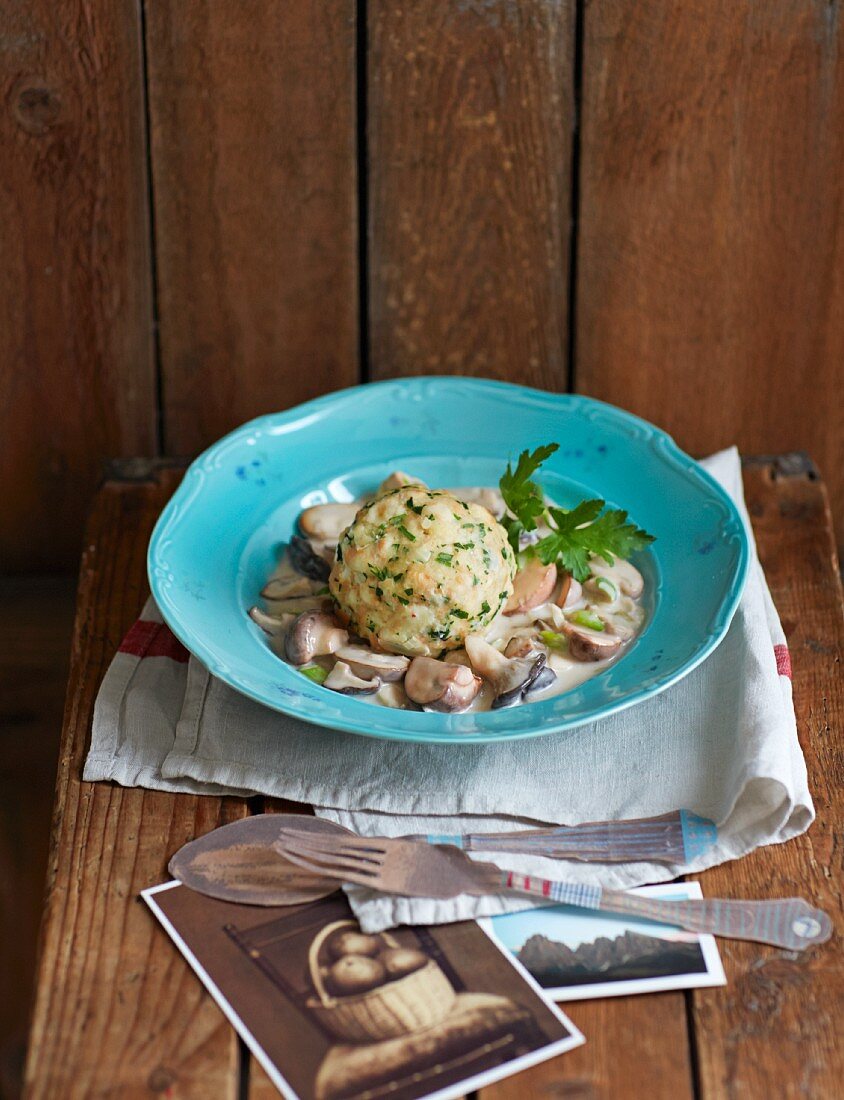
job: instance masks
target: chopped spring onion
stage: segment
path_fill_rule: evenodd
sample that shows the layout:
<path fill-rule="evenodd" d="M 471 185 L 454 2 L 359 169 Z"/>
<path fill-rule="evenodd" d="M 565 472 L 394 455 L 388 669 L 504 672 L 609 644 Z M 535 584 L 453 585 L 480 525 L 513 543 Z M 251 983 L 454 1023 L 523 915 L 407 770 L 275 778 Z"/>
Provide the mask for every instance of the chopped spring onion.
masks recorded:
<path fill-rule="evenodd" d="M 566 640 L 564 636 L 556 632 L 549 630 L 540 631 L 540 638 L 550 649 L 563 650 L 566 648 Z"/>
<path fill-rule="evenodd" d="M 570 616 L 571 621 L 579 625 L 602 633 L 605 629 L 605 624 L 597 615 L 587 610 L 580 610 Z"/>
<path fill-rule="evenodd" d="M 312 681 L 318 684 L 323 684 L 329 674 L 327 670 L 321 666 L 315 665 L 298 669 L 302 674 Z"/>
<path fill-rule="evenodd" d="M 618 596 L 618 589 L 614 582 L 606 577 L 598 576 L 594 578 L 594 587 L 603 594 L 611 602 L 615 601 Z"/>

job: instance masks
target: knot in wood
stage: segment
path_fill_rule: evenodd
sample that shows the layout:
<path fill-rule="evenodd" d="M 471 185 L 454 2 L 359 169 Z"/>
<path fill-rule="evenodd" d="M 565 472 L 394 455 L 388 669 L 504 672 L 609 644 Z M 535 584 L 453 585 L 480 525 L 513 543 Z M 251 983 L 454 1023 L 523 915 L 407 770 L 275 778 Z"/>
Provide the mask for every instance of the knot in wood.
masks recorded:
<path fill-rule="evenodd" d="M 175 1073 L 171 1070 L 162 1066 L 157 1066 L 150 1074 L 147 1080 L 147 1084 L 150 1090 L 155 1093 L 162 1093 L 167 1092 L 177 1079 Z"/>
<path fill-rule="evenodd" d="M 45 81 L 39 78 L 25 77 L 17 83 L 12 95 L 12 111 L 17 122 L 28 133 L 39 135 L 48 132 L 56 123 L 61 112 L 61 98 L 58 92 Z"/>

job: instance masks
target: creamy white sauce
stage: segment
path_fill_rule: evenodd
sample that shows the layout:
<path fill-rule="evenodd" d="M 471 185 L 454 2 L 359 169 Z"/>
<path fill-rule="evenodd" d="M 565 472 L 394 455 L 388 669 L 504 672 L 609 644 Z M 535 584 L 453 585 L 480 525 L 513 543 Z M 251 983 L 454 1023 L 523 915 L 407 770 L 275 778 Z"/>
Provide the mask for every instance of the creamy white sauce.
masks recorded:
<path fill-rule="evenodd" d="M 612 634 L 622 637 L 622 644 L 612 657 L 595 661 L 575 660 L 564 652 L 548 646 L 546 664 L 555 672 L 555 680 L 544 689 L 527 693 L 522 703 L 539 702 L 569 691 L 604 671 L 623 657 L 630 643 L 640 631 L 644 620 L 644 610 L 638 597 L 634 599 L 622 591 L 638 573 L 626 562 L 618 559 L 612 566 L 597 557 L 589 563 L 593 576 L 606 578 L 616 586 L 617 596 L 611 600 L 588 584 L 584 587 L 581 599 L 563 611 L 554 601 L 559 591 L 559 582 L 550 601 L 523 613 L 508 615 L 501 611 L 483 633 L 484 639 L 502 652 L 513 637 L 537 637 L 542 630 L 557 634 L 570 614 L 579 610 L 598 615 Z M 271 616 L 291 611 L 297 613 L 323 603 L 327 592 L 326 583 L 313 581 L 313 595 L 297 599 L 295 604 L 283 600 L 263 599 L 264 608 Z M 376 694 L 352 696 L 362 702 L 405 710 L 410 704 L 401 682 L 385 683 Z M 477 502 L 501 514 L 495 503 L 502 498 L 496 489 L 465 487 L 450 492 L 468 501 Z M 495 694 L 489 683 L 484 682 L 476 698 L 465 711 L 477 712 L 491 709 Z M 301 577 L 285 555 L 266 580 L 292 581 Z M 283 634 L 267 635 L 267 641 L 274 654 L 285 660 Z M 442 658 L 472 666 L 463 650 L 444 654 Z M 336 659 L 329 657 L 316 657 L 309 665 L 318 665 L 330 671 Z"/>

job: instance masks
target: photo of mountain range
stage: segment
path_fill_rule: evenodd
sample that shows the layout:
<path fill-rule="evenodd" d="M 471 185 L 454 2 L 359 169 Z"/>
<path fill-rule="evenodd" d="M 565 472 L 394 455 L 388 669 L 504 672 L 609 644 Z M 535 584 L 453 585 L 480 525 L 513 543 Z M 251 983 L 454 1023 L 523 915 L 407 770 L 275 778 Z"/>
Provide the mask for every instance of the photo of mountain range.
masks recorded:
<path fill-rule="evenodd" d="M 550 988 L 707 972 L 707 966 L 699 943 L 663 939 L 627 930 L 614 939 L 602 935 L 591 942 L 584 942 L 574 949 L 565 944 L 538 933 L 531 935 L 515 955 L 543 988 Z"/>

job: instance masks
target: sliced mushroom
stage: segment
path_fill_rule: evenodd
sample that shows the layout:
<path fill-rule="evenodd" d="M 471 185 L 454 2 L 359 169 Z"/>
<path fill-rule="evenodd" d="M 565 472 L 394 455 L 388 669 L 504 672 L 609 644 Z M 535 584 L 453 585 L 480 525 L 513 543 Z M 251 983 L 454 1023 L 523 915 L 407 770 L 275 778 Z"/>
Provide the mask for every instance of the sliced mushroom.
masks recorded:
<path fill-rule="evenodd" d="M 315 548 L 309 540 L 299 535 L 294 534 L 290 540 L 288 550 L 290 562 L 298 573 L 315 580 L 327 581 L 329 577 L 331 568 L 329 563 Z"/>
<path fill-rule="evenodd" d="M 269 615 L 256 605 L 248 610 L 249 617 L 266 633 L 272 636 L 280 635 L 286 631 L 295 618 L 294 614 L 284 613 L 278 616 Z"/>
<path fill-rule="evenodd" d="M 544 652 L 544 648 L 536 641 L 535 637 L 528 635 L 514 635 L 508 642 L 503 655 L 508 658 L 523 658 L 528 657 L 538 652 Z"/>
<path fill-rule="evenodd" d="M 458 648 L 447 652 L 442 660 L 449 664 L 459 664 L 467 667 L 471 667 L 471 663 L 464 648 Z"/>
<path fill-rule="evenodd" d="M 563 573 L 560 589 L 555 602 L 560 607 L 566 609 L 571 608 L 581 601 L 583 592 L 581 583 L 568 573 Z"/>
<path fill-rule="evenodd" d="M 383 653 L 377 653 L 367 646 L 345 645 L 335 651 L 337 657 L 348 664 L 355 674 L 366 679 L 377 677 L 384 683 L 398 681 L 404 676 L 411 661 L 406 656 Z"/>
<path fill-rule="evenodd" d="M 337 542 L 340 536 L 354 521 L 359 505 L 355 503 L 342 503 L 337 502 L 311 506 L 299 515 L 299 526 L 305 535 L 314 539 Z"/>
<path fill-rule="evenodd" d="M 621 645 L 622 639 L 617 634 L 606 631 L 599 631 L 574 623 L 567 621 L 561 629 L 569 640 L 569 654 L 575 660 L 587 662 L 602 660 L 612 656 L 617 652 Z"/>
<path fill-rule="evenodd" d="M 261 591 L 260 595 L 266 599 L 280 600 L 309 595 L 313 594 L 313 585 L 311 580 L 307 577 L 299 575 L 270 579 Z"/>
<path fill-rule="evenodd" d="M 467 708 L 478 694 L 482 684 L 481 678 L 473 673 L 472 668 L 459 664 L 449 664 L 433 658 L 421 656 L 413 659 L 405 676 L 404 687 L 409 698 L 427 710 L 442 712 L 455 712 Z"/>
<path fill-rule="evenodd" d="M 379 485 L 377 492 L 377 497 L 390 491 L 412 485 L 417 485 L 423 488 L 427 488 L 427 484 L 419 478 L 413 477 L 399 470 L 392 473 Z"/>
<path fill-rule="evenodd" d="M 557 675 L 556 671 L 546 664 L 541 670 L 539 675 L 526 689 L 525 694 L 533 694 L 544 690 L 551 686 L 557 679 Z"/>
<path fill-rule="evenodd" d="M 505 616 L 523 613 L 546 602 L 550 597 L 556 585 L 557 571 L 555 564 L 545 565 L 537 558 L 532 558 L 517 572 L 514 582 L 514 591 L 508 600 L 504 610 Z"/>
<path fill-rule="evenodd" d="M 289 661 L 298 666 L 306 663 L 315 657 L 331 654 L 348 642 L 348 634 L 331 614 L 322 609 L 313 609 L 300 614 L 289 629 L 285 639 L 285 653 Z"/>
<path fill-rule="evenodd" d="M 401 682 L 396 681 L 383 684 L 378 692 L 376 701 L 381 705 L 393 709 L 407 709 L 416 710 L 420 709 L 417 704 L 410 701 Z"/>
<path fill-rule="evenodd" d="M 597 576 L 605 576 L 617 583 L 622 593 L 636 599 L 641 595 L 644 587 L 644 580 L 640 571 L 627 560 L 616 558 L 613 565 L 609 566 L 604 560 L 594 556 L 590 562 L 590 570 Z"/>
<path fill-rule="evenodd" d="M 324 686 L 340 693 L 348 695 L 369 695 L 374 694 L 381 688 L 381 682 L 378 678 L 372 679 L 362 679 L 355 675 L 349 665 L 342 660 L 338 660 L 324 682 Z"/>
<path fill-rule="evenodd" d="M 512 706 L 520 702 L 545 667 L 547 658 L 544 651 L 538 651 L 525 657 L 506 657 L 478 635 L 469 635 L 465 643 L 473 668 L 490 683 L 495 693 L 492 709 Z"/>

